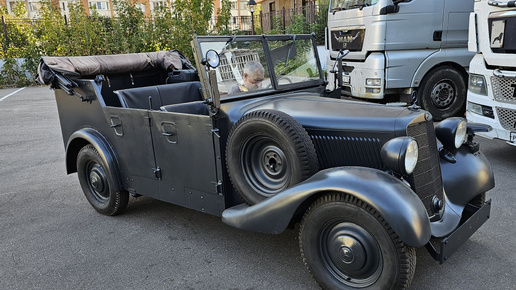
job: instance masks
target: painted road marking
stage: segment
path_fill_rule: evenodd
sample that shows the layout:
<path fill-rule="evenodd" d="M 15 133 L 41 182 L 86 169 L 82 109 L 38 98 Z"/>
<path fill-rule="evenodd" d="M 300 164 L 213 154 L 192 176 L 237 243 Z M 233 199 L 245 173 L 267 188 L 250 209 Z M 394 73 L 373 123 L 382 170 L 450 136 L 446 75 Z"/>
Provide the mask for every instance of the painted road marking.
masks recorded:
<path fill-rule="evenodd" d="M 27 87 L 22 87 L 24 88 L 21 88 L 1 98 L 0 97 L 0 102 L 17 93 L 26 88 Z"/>

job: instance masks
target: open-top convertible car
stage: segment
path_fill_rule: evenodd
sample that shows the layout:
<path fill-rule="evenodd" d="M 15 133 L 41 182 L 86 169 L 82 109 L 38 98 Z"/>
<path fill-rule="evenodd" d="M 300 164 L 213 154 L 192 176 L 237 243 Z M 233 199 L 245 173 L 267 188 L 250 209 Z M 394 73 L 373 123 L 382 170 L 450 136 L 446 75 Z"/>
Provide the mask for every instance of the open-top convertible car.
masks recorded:
<path fill-rule="evenodd" d="M 329 98 L 313 35 L 197 37 L 192 42 L 197 69 L 177 51 L 104 56 L 67 57 L 42 57 L 38 80 L 54 87 L 66 153 L 67 173 L 76 172 L 87 200 L 98 212 L 108 215 L 120 214 L 128 203 L 129 195 L 136 197 L 143 195 L 222 217 L 222 221 L 237 228 L 267 233 L 281 233 L 288 227 L 301 222 L 299 238 L 301 254 L 309 270 L 322 288 L 407 288 L 415 271 L 415 247 L 426 247 L 433 258 L 442 263 L 489 218 L 491 201 L 486 201 L 486 192 L 495 186 L 491 166 L 473 139 L 474 132 L 490 130 L 481 124 L 468 124 L 461 118 L 450 118 L 434 125 L 431 115 L 415 106 L 390 106 Z"/>

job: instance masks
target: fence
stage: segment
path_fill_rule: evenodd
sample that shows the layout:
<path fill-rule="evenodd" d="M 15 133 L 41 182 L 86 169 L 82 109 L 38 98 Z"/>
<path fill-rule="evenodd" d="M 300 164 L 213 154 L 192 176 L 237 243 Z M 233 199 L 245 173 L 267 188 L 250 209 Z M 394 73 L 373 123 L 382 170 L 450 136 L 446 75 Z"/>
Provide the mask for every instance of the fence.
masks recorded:
<path fill-rule="evenodd" d="M 308 6 L 304 6 L 290 9 L 282 8 L 281 10 L 264 13 L 261 11 L 253 15 L 253 19 L 249 16 L 231 17 L 228 27 L 228 30 L 234 33 L 238 32 L 242 34 L 251 34 L 253 30 L 252 24 L 254 24 L 254 30 L 266 34 L 273 29 L 279 30 L 283 31 L 295 21 L 294 16 L 299 15 L 303 16 L 308 24 L 313 24 L 317 22 L 323 22 L 325 27 L 326 26 L 328 6 L 324 6 L 314 5 L 310 2 Z M 213 17 L 210 21 L 209 26 L 212 31 L 215 31 L 216 24 L 218 19 L 217 17 Z M 324 17 L 324 20 L 319 18 Z"/>
<path fill-rule="evenodd" d="M 295 21 L 294 17 L 302 15 L 307 24 L 311 25 L 318 22 L 323 23 L 326 27 L 327 11 L 328 6 L 313 5 L 310 1 L 309 5 L 290 9 L 282 8 L 281 10 L 264 13 L 261 11 L 258 13 L 254 13 L 253 17 L 247 16 L 231 17 L 227 26 L 230 33 L 247 34 L 251 34 L 253 30 L 252 24 L 254 26 L 254 31 L 265 34 L 269 33 L 273 28 L 279 31 L 283 31 Z M 29 23 L 35 25 L 40 19 L 11 19 L 7 20 L 1 17 L 2 25 L 1 37 L 5 44 L 9 44 L 8 33 L 8 24 L 13 24 L 17 22 Z M 216 34 L 216 25 L 218 18 L 214 17 L 208 22 L 211 33 Z M 63 21 L 67 26 L 68 20 L 64 15 Z M 150 17 L 147 21 L 152 21 Z"/>

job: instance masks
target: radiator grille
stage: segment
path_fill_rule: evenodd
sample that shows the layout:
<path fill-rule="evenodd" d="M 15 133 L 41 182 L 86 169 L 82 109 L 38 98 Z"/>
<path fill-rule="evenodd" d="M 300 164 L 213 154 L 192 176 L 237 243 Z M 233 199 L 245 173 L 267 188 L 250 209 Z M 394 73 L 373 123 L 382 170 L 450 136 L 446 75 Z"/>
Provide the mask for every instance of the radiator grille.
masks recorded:
<path fill-rule="evenodd" d="M 415 138 L 418 143 L 419 151 L 418 163 L 414 171 L 409 180 L 414 190 L 422 201 L 430 217 L 434 214 L 432 207 L 432 200 L 433 196 L 436 196 L 443 201 L 443 191 L 441 173 L 439 159 L 439 155 L 437 151 L 437 143 L 432 119 L 428 121 L 408 125 L 406 132 L 408 136 Z"/>
<path fill-rule="evenodd" d="M 345 165 L 350 166 L 363 166 L 380 169 L 383 168 L 383 164 L 381 160 L 380 151 L 381 149 L 380 140 L 375 138 L 345 137 L 312 135 L 311 138 L 316 148 L 321 169 L 322 169 Z"/>
<path fill-rule="evenodd" d="M 516 78 L 506 77 L 502 78 L 494 76 L 491 76 L 491 80 L 493 93 L 495 100 L 500 102 L 516 104 Z"/>
<path fill-rule="evenodd" d="M 509 131 L 516 131 L 516 110 L 508 109 L 506 108 L 496 107 L 496 110 L 499 120 L 500 123 L 503 128 Z"/>

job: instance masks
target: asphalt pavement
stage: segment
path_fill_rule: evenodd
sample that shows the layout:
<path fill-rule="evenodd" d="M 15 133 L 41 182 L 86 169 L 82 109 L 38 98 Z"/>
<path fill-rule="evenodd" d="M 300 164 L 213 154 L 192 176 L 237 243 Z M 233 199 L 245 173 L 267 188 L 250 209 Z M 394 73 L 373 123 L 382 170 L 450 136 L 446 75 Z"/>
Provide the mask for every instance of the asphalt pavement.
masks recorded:
<path fill-rule="evenodd" d="M 96 213 L 83 196 L 76 174 L 67 175 L 65 170 L 64 149 L 53 91 L 46 87 L 30 87 L 22 89 L 0 89 L 0 289 L 318 289 L 301 260 L 298 245 L 298 228 L 276 235 L 259 234 L 236 229 L 225 225 L 219 218 L 145 197 L 131 198 L 128 207 L 123 214 L 115 217 L 109 217 Z M 516 149 L 498 140 L 489 140 L 476 137 L 481 142 L 481 149 L 491 162 L 495 173 L 496 187 L 487 194 L 492 200 L 491 217 L 443 266 L 433 260 L 424 248 L 417 250 L 417 270 L 410 289 L 514 289 L 516 277 L 516 228 L 513 221 L 516 160 Z"/>

